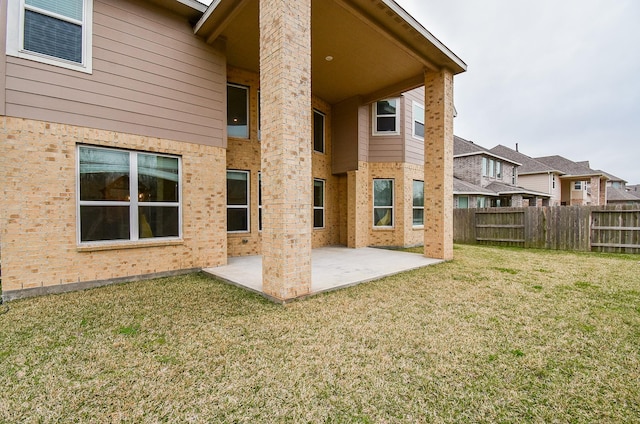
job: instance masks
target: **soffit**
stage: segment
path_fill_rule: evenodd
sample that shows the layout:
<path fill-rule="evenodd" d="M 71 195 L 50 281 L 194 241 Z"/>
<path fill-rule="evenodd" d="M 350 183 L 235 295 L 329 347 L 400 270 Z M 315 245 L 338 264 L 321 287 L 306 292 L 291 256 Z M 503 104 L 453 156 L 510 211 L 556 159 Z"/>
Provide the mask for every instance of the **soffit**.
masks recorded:
<path fill-rule="evenodd" d="M 463 67 L 427 39 L 401 17 L 378 0 L 313 0 L 312 5 L 312 89 L 315 94 L 332 104 L 358 95 L 367 101 L 398 94 L 424 84 L 424 71 L 430 68 L 434 70 L 445 67 L 456 73 L 464 71 Z M 226 42 L 227 61 L 229 65 L 259 73 L 259 17 L 258 0 L 227 1 L 217 0 L 210 8 L 195 28 L 196 34 L 203 36 L 210 44 L 220 39 Z M 331 56 L 333 60 L 327 61 L 326 56 Z"/>

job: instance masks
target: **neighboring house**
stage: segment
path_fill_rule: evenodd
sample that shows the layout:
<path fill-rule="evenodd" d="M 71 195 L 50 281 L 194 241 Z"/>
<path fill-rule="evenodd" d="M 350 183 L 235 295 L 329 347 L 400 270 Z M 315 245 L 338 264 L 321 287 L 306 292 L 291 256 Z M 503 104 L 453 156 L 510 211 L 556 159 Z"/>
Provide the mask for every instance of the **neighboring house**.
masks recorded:
<path fill-rule="evenodd" d="M 626 187 L 627 181 L 606 172 L 600 170 L 597 172 L 601 172 L 608 177 L 607 184 L 607 204 L 616 205 L 614 204 L 631 205 L 640 204 L 640 196 L 637 196 Z"/>
<path fill-rule="evenodd" d="M 521 164 L 518 168 L 518 184 L 523 187 L 531 190 L 548 194 L 550 198 L 543 198 L 539 205 L 542 206 L 557 206 L 561 204 L 561 189 L 560 178 L 564 173 L 552 167 L 518 151 L 517 145 L 515 150 L 502 145 L 499 145 L 489 150 L 497 155 L 507 158 Z"/>
<path fill-rule="evenodd" d="M 517 207 L 530 205 L 535 206 L 540 201 L 548 201 L 549 195 L 542 192 L 528 189 L 519 185 L 519 169 L 520 163 L 497 154 L 481 146 L 460 137 L 454 136 L 454 208 L 506 207 L 510 206 Z"/>
<path fill-rule="evenodd" d="M 280 300 L 303 296 L 311 290 L 311 247 L 342 245 L 350 247 L 424 245 L 425 256 L 452 259 L 453 76 L 466 70 L 464 63 L 392 0 L 245 0 L 216 0 L 208 7 L 191 0 L 80 0 L 53 2 L 7 1 L 0 2 L 1 41 L 0 68 L 0 176 L 4 186 L 0 204 L 0 248 L 2 259 L 2 294 L 5 299 L 90 287 L 106 283 L 185 272 L 226 264 L 229 256 L 263 254 L 263 293 Z"/>
<path fill-rule="evenodd" d="M 560 204 L 569 206 L 574 205 L 606 205 L 607 177 L 603 172 L 593 170 L 588 166 L 588 162 L 578 163 L 558 155 L 533 158 L 537 161 L 541 162 L 550 168 L 560 172 Z"/>
<path fill-rule="evenodd" d="M 628 192 L 640 197 L 640 184 L 636 185 L 627 185 L 626 188 Z"/>

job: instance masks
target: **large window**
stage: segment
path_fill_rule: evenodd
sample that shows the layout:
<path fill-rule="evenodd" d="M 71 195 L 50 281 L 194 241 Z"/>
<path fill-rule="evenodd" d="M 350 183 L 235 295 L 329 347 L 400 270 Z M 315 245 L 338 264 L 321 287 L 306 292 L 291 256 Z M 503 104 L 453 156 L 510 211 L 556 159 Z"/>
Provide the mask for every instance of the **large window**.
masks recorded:
<path fill-rule="evenodd" d="M 181 236 L 180 171 L 180 159 L 176 157 L 137 152 L 82 146 L 78 146 L 78 193 L 79 243 L 88 242 L 149 239 L 154 238 L 176 238 Z"/>
<path fill-rule="evenodd" d="M 314 110 L 313 115 L 313 133 L 314 141 L 313 150 L 317 152 L 324 153 L 325 151 L 325 115 L 318 111 Z"/>
<path fill-rule="evenodd" d="M 91 72 L 91 42 L 92 0 L 16 0 L 8 2 L 8 34 L 7 53 L 12 55 L 81 71 Z"/>
<path fill-rule="evenodd" d="M 373 179 L 373 199 L 374 203 L 373 214 L 373 223 L 375 227 L 393 227 L 393 212 L 394 208 L 393 197 L 393 179 Z"/>
<path fill-rule="evenodd" d="M 317 229 L 320 228 L 324 228 L 324 221 L 325 211 L 324 207 L 325 201 L 325 181 L 320 179 L 314 179 L 313 196 L 313 227 Z"/>
<path fill-rule="evenodd" d="M 385 99 L 377 102 L 373 104 L 373 135 L 395 135 L 400 134 L 400 99 Z"/>
<path fill-rule="evenodd" d="M 425 111 L 424 106 L 418 103 L 413 102 L 413 137 L 424 140 L 425 124 L 424 120 L 425 116 Z"/>
<path fill-rule="evenodd" d="M 227 84 L 227 131 L 228 137 L 243 138 L 249 138 L 249 127 L 248 123 L 249 111 L 249 91 L 248 87 L 234 84 Z"/>
<path fill-rule="evenodd" d="M 227 232 L 248 232 L 250 228 L 249 223 L 249 202 L 250 198 L 249 193 L 249 171 L 227 171 Z"/>
<path fill-rule="evenodd" d="M 413 226 L 424 226 L 424 185 L 423 181 L 413 180 Z"/>

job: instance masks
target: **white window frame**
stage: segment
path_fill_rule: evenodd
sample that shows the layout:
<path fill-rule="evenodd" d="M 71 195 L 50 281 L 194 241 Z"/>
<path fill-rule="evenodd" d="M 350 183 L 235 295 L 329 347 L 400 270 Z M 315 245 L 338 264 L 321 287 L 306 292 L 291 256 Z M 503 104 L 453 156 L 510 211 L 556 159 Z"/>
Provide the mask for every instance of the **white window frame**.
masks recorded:
<path fill-rule="evenodd" d="M 486 157 L 482 157 L 482 176 L 488 176 L 488 160 Z"/>
<path fill-rule="evenodd" d="M 227 169 L 226 174 L 230 173 L 247 174 L 246 187 L 246 204 L 242 205 L 228 205 L 228 195 L 227 197 L 226 206 L 226 210 L 233 209 L 246 209 L 247 213 L 247 221 L 246 230 L 237 230 L 229 231 L 227 228 L 227 233 L 233 234 L 234 233 L 251 233 L 251 222 L 250 203 L 251 199 L 250 182 L 250 171 L 242 170 L 231 169 Z M 227 179 L 228 182 L 228 176 Z M 227 226 L 228 229 L 228 223 Z"/>
<path fill-rule="evenodd" d="M 425 120 L 425 109 L 424 105 L 417 102 L 413 101 L 413 107 L 412 111 L 413 115 L 412 126 L 412 136 L 417 139 L 424 141 L 424 136 L 417 135 L 416 128 L 416 124 L 422 124 L 423 128 L 423 131 L 426 131 Z M 416 109 L 421 109 L 417 111 Z"/>
<path fill-rule="evenodd" d="M 373 221 L 373 229 L 388 229 L 394 227 L 395 219 L 395 183 L 394 179 L 388 178 L 374 178 L 373 181 L 372 193 L 373 197 L 373 207 L 372 211 Z M 391 205 L 377 206 L 375 204 L 375 181 L 390 181 L 392 189 L 391 198 Z M 380 226 L 376 225 L 375 218 L 375 213 L 376 209 L 391 209 L 391 224 L 384 226 Z"/>
<path fill-rule="evenodd" d="M 315 183 L 319 181 L 322 185 L 322 206 L 316 206 L 315 201 L 315 192 L 314 194 L 313 215 L 312 220 L 313 230 L 325 229 L 325 219 L 326 213 L 325 209 L 326 191 L 326 182 L 324 179 L 314 178 L 312 183 L 314 184 L 313 188 L 315 191 Z M 322 226 L 319 227 L 315 226 L 315 210 L 322 210 Z"/>
<path fill-rule="evenodd" d="M 228 138 L 233 138 L 245 140 L 250 139 L 251 135 L 251 126 L 250 117 L 251 119 L 250 110 L 250 87 L 245 85 L 229 82 L 227 82 L 226 89 L 229 87 L 245 90 L 246 102 L 246 108 L 245 112 L 246 116 L 246 136 L 241 136 L 229 135 L 229 129 L 228 114 L 226 119 L 227 135 Z M 227 101 L 226 108 L 228 111 L 228 104 L 229 100 L 227 95 Z"/>
<path fill-rule="evenodd" d="M 517 168 L 518 167 L 514 166 L 512 168 L 512 185 L 517 185 Z"/>
<path fill-rule="evenodd" d="M 320 153 L 324 154 L 326 150 L 326 114 L 316 109 L 313 109 L 313 123 L 312 127 L 313 131 L 313 152 Z M 317 115 L 322 117 L 322 150 L 316 150 L 315 141 L 315 116 Z"/>
<path fill-rule="evenodd" d="M 154 241 L 171 240 L 181 240 L 183 236 L 182 229 L 183 217 L 182 196 L 182 157 L 154 152 L 135 151 L 78 144 L 76 148 L 76 222 L 77 244 L 81 246 L 112 244 L 128 244 L 141 241 L 153 243 Z M 129 153 L 129 178 L 130 182 L 129 193 L 129 201 L 84 201 L 80 199 L 80 148 L 88 148 L 94 150 L 101 150 Z M 178 202 L 141 202 L 138 198 L 138 154 L 143 155 L 173 158 L 178 159 Z M 126 240 L 122 239 L 91 241 L 81 241 L 81 206 L 129 206 L 130 238 Z M 172 207 L 178 207 L 178 236 L 142 238 L 139 237 L 139 206 Z"/>
<path fill-rule="evenodd" d="M 554 174 L 552 174 L 552 189 L 555 190 L 556 188 L 556 175 Z"/>
<path fill-rule="evenodd" d="M 373 103 L 372 106 L 372 129 L 373 127 L 372 136 L 381 136 L 400 135 L 400 127 L 401 105 L 401 98 L 388 98 L 386 99 L 382 99 Z M 377 104 L 382 101 L 391 101 L 393 100 L 396 104 L 396 111 L 394 115 L 389 114 L 379 115 L 377 113 Z M 387 131 L 377 130 L 378 122 L 377 118 L 382 117 L 390 117 L 395 116 L 395 131 Z"/>
<path fill-rule="evenodd" d="M 574 190 L 577 191 L 581 191 L 582 189 L 582 181 L 574 181 Z"/>
<path fill-rule="evenodd" d="M 489 159 L 489 175 L 490 177 L 494 178 L 496 177 L 495 160 L 493 159 Z"/>
<path fill-rule="evenodd" d="M 91 74 L 92 72 L 92 32 L 93 0 L 83 0 L 83 20 L 79 21 L 42 9 L 25 4 L 25 0 L 8 0 L 7 9 L 7 25 L 6 54 L 12 56 L 35 61 L 55 66 Z M 64 59 L 24 49 L 24 31 L 25 9 L 47 16 L 55 18 L 81 26 L 82 30 L 82 62 L 78 63 Z"/>
<path fill-rule="evenodd" d="M 496 178 L 498 179 L 502 179 L 502 162 L 498 161 L 495 162 Z"/>
<path fill-rule="evenodd" d="M 412 180 L 412 226 L 415 228 L 423 228 L 424 226 L 424 222 L 425 218 L 424 213 L 424 181 L 420 180 Z M 423 206 L 416 206 L 414 203 L 415 199 L 413 195 L 413 185 L 417 182 L 418 182 L 422 184 L 422 190 Z M 422 224 L 417 224 L 413 223 L 413 211 L 415 211 L 416 210 L 422 210 L 423 214 L 422 215 Z"/>

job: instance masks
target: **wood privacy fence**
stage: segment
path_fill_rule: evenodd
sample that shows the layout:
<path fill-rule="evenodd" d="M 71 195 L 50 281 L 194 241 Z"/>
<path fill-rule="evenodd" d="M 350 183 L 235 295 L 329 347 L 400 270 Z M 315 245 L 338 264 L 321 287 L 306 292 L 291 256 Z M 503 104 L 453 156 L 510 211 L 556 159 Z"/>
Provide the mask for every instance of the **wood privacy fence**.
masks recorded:
<path fill-rule="evenodd" d="M 560 250 L 592 251 L 626 253 L 640 253 L 640 207 L 621 206 L 573 206 L 506 208 L 454 209 L 454 242 L 469 244 L 484 244 Z"/>

